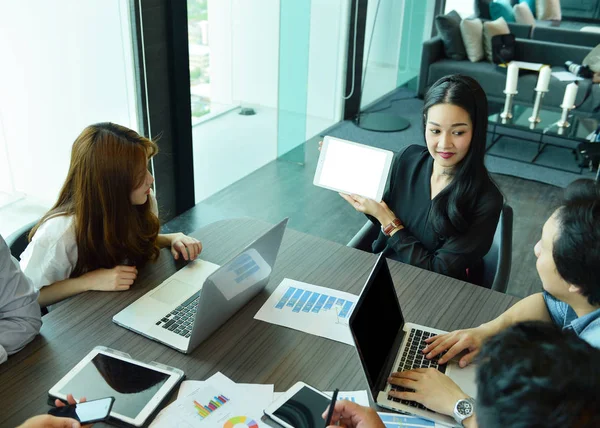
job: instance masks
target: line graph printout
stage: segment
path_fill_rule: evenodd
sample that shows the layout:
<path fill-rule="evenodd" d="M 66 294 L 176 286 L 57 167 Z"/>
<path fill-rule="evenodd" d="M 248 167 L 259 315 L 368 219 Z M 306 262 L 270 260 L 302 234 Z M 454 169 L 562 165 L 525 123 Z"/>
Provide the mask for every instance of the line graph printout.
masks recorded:
<path fill-rule="evenodd" d="M 348 325 L 349 318 L 358 299 L 356 295 L 341 291 L 327 288 L 286 278 L 280 284 L 260 310 L 255 314 L 255 319 L 283 326 L 348 344 L 354 345 Z"/>

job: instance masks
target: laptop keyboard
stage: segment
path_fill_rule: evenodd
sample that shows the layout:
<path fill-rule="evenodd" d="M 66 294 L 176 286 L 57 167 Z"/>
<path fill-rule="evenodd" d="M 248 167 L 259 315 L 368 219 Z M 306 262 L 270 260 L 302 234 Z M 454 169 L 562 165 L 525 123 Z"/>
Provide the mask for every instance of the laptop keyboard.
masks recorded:
<path fill-rule="evenodd" d="M 197 310 L 197 306 L 200 294 L 200 290 L 156 323 L 156 325 L 166 329 L 186 338 L 190 338 L 193 324 Z"/>
<path fill-rule="evenodd" d="M 399 372 L 419 368 L 434 368 L 445 374 L 446 364 L 439 365 L 438 360 L 443 353 L 431 359 L 426 359 L 424 354 L 421 352 L 425 345 L 425 339 L 435 336 L 434 333 L 412 328 L 398 367 L 396 371 Z M 425 410 L 429 410 L 425 406 L 413 401 L 404 400 L 388 395 L 388 399 L 408 406 Z M 398 391 L 404 391 L 413 392 L 414 390 L 395 385 L 390 385 L 392 389 Z"/>

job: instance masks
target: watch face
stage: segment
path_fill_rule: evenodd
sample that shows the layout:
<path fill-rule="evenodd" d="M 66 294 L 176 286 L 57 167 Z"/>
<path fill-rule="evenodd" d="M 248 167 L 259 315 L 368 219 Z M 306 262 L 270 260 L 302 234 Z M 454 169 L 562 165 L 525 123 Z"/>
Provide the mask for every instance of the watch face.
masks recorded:
<path fill-rule="evenodd" d="M 462 415 L 469 415 L 473 412 L 473 408 L 472 404 L 468 401 L 464 400 L 461 400 L 461 401 L 457 403 L 457 412 Z"/>

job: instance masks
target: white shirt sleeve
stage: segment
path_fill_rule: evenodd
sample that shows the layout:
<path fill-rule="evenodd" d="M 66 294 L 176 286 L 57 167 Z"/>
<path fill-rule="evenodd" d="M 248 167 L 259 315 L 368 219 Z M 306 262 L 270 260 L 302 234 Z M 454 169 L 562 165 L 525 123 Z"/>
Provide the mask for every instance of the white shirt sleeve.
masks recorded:
<path fill-rule="evenodd" d="M 52 284 L 69 278 L 77 262 L 77 248 L 72 216 L 57 216 L 48 220 L 39 228 L 31 241 L 21 256 L 20 266 L 24 273 L 32 282 L 36 290 Z"/>
<path fill-rule="evenodd" d="M 38 293 L 33 288 L 26 276 L 22 273 L 16 260 L 11 256 L 10 251 L 3 238 L 0 235 L 0 364 L 6 361 L 8 356 L 20 350 L 38 334 L 41 326 L 41 317 L 40 308 L 37 302 Z"/>
<path fill-rule="evenodd" d="M 158 209 L 158 205 L 156 197 L 153 188 L 152 190 L 151 188 L 149 197 L 150 201 L 150 206 L 151 212 L 155 214 L 158 218 L 159 214 Z"/>

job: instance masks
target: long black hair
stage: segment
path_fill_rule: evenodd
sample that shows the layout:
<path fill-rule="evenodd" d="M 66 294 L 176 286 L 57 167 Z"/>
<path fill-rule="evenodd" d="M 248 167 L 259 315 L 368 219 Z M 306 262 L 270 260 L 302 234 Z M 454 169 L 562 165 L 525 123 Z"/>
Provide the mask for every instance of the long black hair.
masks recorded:
<path fill-rule="evenodd" d="M 440 104 L 450 104 L 462 107 L 469 115 L 473 126 L 472 138 L 468 152 L 459 164 L 455 167 L 453 180 L 436 196 L 432 203 L 431 219 L 434 230 L 443 237 L 448 238 L 466 232 L 470 224 L 480 191 L 490 179 L 484 164 L 488 118 L 487 98 L 482 88 L 473 78 L 462 75 L 449 75 L 438 80 L 427 92 L 425 96 L 423 111 L 423 117 L 424 133 L 426 128 L 427 113 L 432 106 Z"/>

